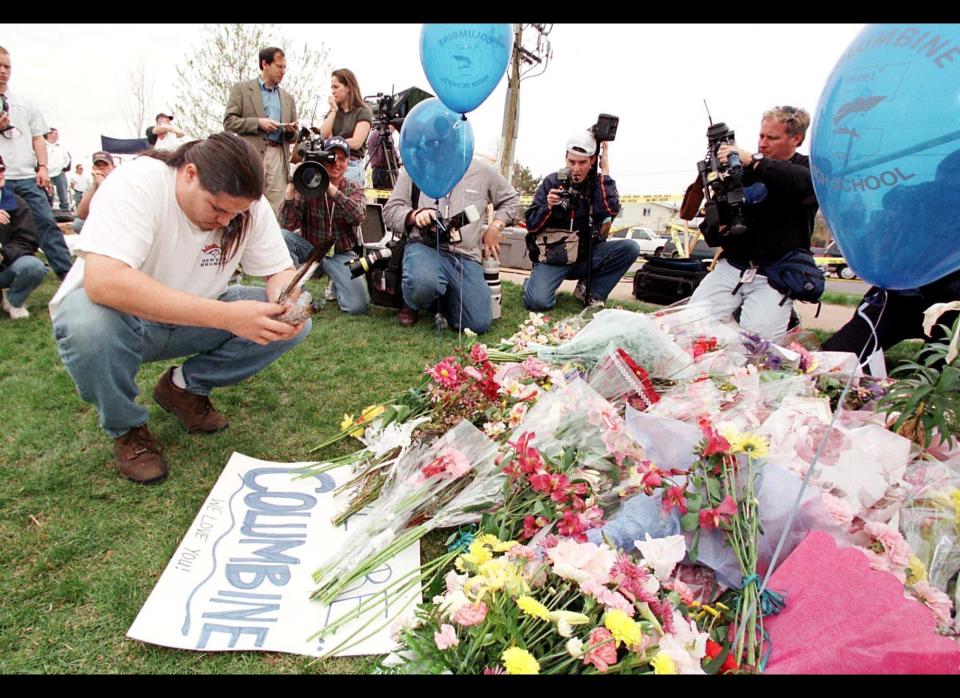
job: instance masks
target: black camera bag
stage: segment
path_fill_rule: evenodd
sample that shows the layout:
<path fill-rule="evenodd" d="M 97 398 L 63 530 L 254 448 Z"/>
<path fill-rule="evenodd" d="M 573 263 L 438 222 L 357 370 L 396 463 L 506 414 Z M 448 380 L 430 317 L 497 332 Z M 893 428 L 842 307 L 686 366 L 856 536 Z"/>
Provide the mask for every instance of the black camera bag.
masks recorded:
<path fill-rule="evenodd" d="M 797 248 L 788 252 L 777 261 L 760 267 L 759 272 L 766 276 L 770 286 L 786 296 L 781 305 L 788 299 L 817 303 L 825 290 L 825 280 L 823 271 L 817 266 L 811 253 L 807 250 Z"/>
<path fill-rule="evenodd" d="M 636 299 L 665 306 L 692 295 L 694 291 L 708 273 L 706 262 L 694 259 L 679 259 L 652 257 L 634 275 L 633 294 Z"/>

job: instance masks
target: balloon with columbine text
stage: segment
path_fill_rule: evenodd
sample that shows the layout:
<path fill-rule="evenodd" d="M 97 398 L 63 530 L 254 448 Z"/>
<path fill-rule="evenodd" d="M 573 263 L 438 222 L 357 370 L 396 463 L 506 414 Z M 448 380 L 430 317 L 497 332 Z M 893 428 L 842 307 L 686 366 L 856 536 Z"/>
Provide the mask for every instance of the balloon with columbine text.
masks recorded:
<path fill-rule="evenodd" d="M 811 170 L 817 197 L 829 227 L 850 267 L 867 282 L 889 289 L 907 289 L 926 285 L 960 267 L 960 24 L 882 24 L 867 26 L 840 57 L 821 94 L 811 130 Z"/>
<path fill-rule="evenodd" d="M 512 53 L 513 35 L 511 24 L 424 24 L 420 36 L 420 59 L 427 79 L 441 101 L 453 111 L 464 114 L 474 110 L 491 94 L 504 75 Z"/>
<path fill-rule="evenodd" d="M 466 172 L 472 160 L 474 148 L 474 137 L 471 124 L 434 97 L 418 103 L 406 116 L 400 134 L 400 150 L 404 168 L 423 193 L 434 199 L 439 199 L 450 193 Z"/>

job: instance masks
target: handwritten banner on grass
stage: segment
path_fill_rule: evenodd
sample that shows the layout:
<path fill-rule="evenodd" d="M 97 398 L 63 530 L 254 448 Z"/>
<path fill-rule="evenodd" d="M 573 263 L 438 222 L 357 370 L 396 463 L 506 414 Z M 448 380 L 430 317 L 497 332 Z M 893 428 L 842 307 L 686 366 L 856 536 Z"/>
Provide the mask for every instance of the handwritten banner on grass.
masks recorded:
<path fill-rule="evenodd" d="M 385 594 L 382 589 L 392 580 L 419 567 L 419 545 L 413 545 L 327 606 L 309 600 L 315 586 L 310 573 L 343 544 L 352 523 L 358 526 L 362 515 L 353 516 L 337 528 L 330 521 L 340 508 L 332 493 L 339 484 L 330 473 L 294 480 L 301 463 L 281 463 L 258 460 L 234 452 L 127 634 L 130 638 L 174 648 L 207 651 L 279 651 L 318 657 L 338 645 L 358 627 L 349 624 L 331 637 L 307 642 L 310 636 L 372 596 L 382 595 L 383 612 L 372 621 L 379 626 L 413 596 L 419 601 L 419 588 L 399 598 Z M 341 654 L 383 654 L 395 649 L 387 628 Z"/>

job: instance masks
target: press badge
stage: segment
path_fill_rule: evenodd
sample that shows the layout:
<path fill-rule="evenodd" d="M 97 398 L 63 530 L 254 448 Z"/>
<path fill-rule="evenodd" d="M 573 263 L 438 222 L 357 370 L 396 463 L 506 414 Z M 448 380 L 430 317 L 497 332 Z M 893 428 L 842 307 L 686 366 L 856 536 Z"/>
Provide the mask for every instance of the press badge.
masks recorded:
<path fill-rule="evenodd" d="M 753 281 L 755 277 L 757 272 L 757 268 L 752 267 L 743 271 L 740 279 L 741 283 L 749 283 Z"/>

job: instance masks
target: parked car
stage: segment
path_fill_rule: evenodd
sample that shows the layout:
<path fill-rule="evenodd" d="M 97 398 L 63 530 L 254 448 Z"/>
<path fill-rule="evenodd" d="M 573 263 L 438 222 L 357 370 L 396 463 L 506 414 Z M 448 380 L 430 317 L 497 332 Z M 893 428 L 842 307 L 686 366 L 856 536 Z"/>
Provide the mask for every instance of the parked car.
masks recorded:
<path fill-rule="evenodd" d="M 846 263 L 835 241 L 824 249 L 822 255 L 815 255 L 815 261 L 825 272 L 834 274 L 837 278 L 848 279 L 856 279 L 857 275 Z"/>
<path fill-rule="evenodd" d="M 701 237 L 691 251 L 690 258 L 709 261 L 712 261 L 717 249 L 708 245 Z M 681 253 L 671 239 L 664 248 L 662 256 L 676 258 L 681 257 Z"/>
<path fill-rule="evenodd" d="M 640 247 L 640 254 L 652 256 L 660 256 L 663 252 L 665 245 L 669 242 L 669 238 L 660 235 L 656 233 L 648 228 L 640 226 L 631 226 L 613 231 L 610 235 L 608 239 L 612 241 L 620 239 L 630 239 L 636 241 Z"/>

